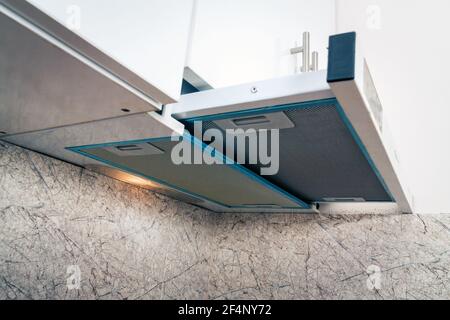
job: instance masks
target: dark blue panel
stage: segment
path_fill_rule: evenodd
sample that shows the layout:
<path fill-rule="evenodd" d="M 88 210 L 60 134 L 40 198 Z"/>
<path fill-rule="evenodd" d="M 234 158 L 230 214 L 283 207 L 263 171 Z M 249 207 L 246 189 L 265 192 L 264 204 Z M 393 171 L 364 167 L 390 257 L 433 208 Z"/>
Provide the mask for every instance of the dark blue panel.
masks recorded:
<path fill-rule="evenodd" d="M 334 82 L 352 80 L 355 78 L 355 67 L 356 45 L 356 32 L 351 32 L 349 33 L 339 34 L 330 37 L 329 42 L 328 76 L 327 79 L 328 83 Z"/>
<path fill-rule="evenodd" d="M 185 80 L 183 80 L 182 89 L 181 95 L 182 93 L 182 95 L 198 92 L 200 91 L 188 82 Z"/>

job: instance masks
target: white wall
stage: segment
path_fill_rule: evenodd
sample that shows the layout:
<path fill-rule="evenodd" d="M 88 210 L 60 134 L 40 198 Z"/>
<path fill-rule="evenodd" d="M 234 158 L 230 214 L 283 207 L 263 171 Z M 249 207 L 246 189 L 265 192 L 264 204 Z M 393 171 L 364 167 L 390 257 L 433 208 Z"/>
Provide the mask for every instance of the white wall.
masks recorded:
<path fill-rule="evenodd" d="M 140 76 L 168 96 L 167 100 L 159 102 L 167 103 L 179 100 L 185 60 L 188 46 L 193 4 L 193 0 L 45 0 L 27 0 L 31 3 L 74 31 L 88 41 Z"/>
<path fill-rule="evenodd" d="M 334 0 L 197 0 L 196 17 L 190 55 L 187 62 L 189 67 L 214 87 L 223 87 L 248 82 L 272 78 L 295 73 L 297 63 L 295 57 L 290 54 L 290 49 L 296 45 L 296 41 L 301 41 L 302 33 L 306 31 L 311 31 L 311 49 L 320 52 L 320 68 L 326 68 L 328 39 L 329 35 L 335 33 L 335 13 Z"/>
<path fill-rule="evenodd" d="M 409 181 L 409 185 L 415 197 L 416 210 L 421 213 L 450 213 L 450 126 L 448 122 L 450 118 L 450 39 L 449 35 L 450 23 L 448 16 L 450 9 L 450 0 L 336 0 L 338 32 L 357 31 L 364 44 L 366 53 L 373 77 L 389 120 L 403 168 Z"/>

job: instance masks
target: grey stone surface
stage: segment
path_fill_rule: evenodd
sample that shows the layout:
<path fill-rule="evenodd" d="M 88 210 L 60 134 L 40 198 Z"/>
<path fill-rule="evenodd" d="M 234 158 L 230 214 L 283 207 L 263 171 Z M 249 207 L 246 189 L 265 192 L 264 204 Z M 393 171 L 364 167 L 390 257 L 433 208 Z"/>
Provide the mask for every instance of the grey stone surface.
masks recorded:
<path fill-rule="evenodd" d="M 450 215 L 386 215 L 314 216 L 249 214 L 243 215 L 215 214 L 81 169 L 77 167 L 0 142 L 0 299 L 309 299 L 450 299 L 449 265 L 450 261 Z M 68 290 L 68 266 L 78 266 L 81 272 L 80 290 Z M 367 280 L 372 280 L 379 289 L 369 290 Z M 370 270 L 381 271 L 369 277 Z"/>

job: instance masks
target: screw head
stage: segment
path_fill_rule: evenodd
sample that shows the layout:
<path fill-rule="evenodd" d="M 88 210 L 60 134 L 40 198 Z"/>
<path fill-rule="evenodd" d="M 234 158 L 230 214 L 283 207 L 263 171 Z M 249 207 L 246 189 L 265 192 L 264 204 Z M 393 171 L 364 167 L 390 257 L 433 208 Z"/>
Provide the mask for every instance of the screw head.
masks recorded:
<path fill-rule="evenodd" d="M 252 87 L 251 89 L 251 93 L 255 94 L 258 93 L 258 88 L 256 87 Z"/>

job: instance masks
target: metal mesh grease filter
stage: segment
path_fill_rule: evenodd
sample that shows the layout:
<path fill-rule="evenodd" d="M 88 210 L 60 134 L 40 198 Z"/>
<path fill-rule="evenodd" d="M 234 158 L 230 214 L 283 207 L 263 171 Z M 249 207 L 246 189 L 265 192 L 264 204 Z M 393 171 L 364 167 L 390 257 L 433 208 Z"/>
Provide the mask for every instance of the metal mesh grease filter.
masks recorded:
<path fill-rule="evenodd" d="M 316 103 L 271 107 L 238 114 L 219 115 L 216 119 L 237 119 L 257 115 L 262 115 L 274 112 L 283 112 L 295 124 L 295 128 L 280 129 L 280 166 L 278 174 L 264 178 L 297 197 L 309 202 L 352 201 L 388 202 L 392 201 L 390 196 L 364 148 L 352 132 L 351 125 L 347 121 L 340 106 L 335 99 L 326 101 L 320 101 Z M 213 116 L 203 122 L 203 129 L 214 128 L 221 129 Z M 262 165 L 246 165 L 252 172 L 259 173 Z M 193 123 L 188 120 L 187 125 L 188 129 L 193 130 Z M 245 153 L 248 159 L 248 147 Z"/>

